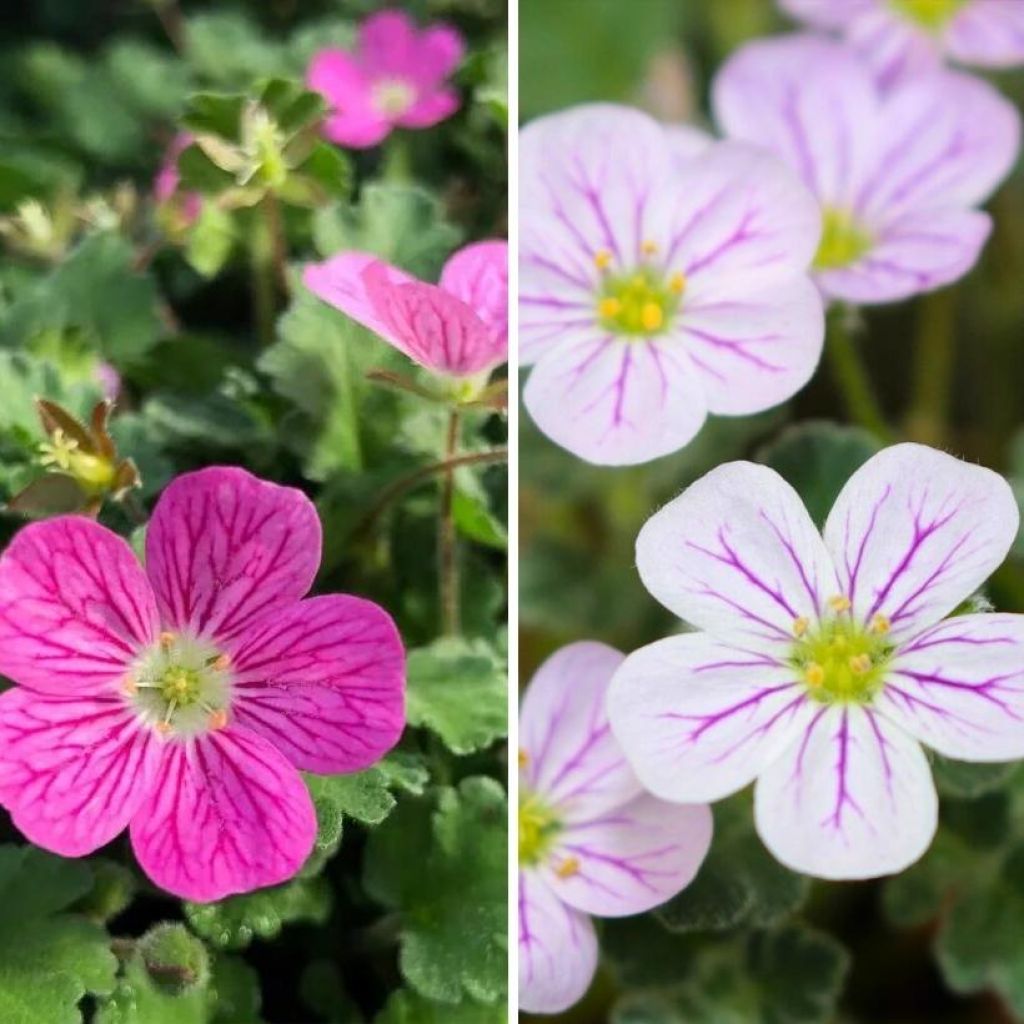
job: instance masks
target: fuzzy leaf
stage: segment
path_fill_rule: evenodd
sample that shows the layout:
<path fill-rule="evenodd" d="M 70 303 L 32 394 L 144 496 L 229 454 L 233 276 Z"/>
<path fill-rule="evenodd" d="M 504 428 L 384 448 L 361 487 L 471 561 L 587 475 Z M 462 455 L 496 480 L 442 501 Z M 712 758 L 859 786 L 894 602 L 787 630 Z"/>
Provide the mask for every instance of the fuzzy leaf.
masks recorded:
<path fill-rule="evenodd" d="M 498 1005 L 482 1005 L 466 1002 L 457 1006 L 433 1002 L 410 990 L 399 990 L 392 995 L 384 1009 L 375 1019 L 375 1024 L 506 1024 L 507 1014 L 505 1007 Z"/>

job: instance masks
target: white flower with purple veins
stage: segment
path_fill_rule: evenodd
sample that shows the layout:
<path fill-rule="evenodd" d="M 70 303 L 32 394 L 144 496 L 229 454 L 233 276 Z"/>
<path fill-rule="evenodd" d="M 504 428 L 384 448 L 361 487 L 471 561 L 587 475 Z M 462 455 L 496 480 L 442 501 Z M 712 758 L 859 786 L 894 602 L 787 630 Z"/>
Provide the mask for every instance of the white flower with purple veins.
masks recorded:
<path fill-rule="evenodd" d="M 885 82 L 933 68 L 945 58 L 963 64 L 983 67 L 1002 68 L 1024 63 L 1024 5 L 1017 0 L 780 0 L 780 6 L 796 18 L 817 28 L 838 31 L 854 47 L 868 57 Z"/>
<path fill-rule="evenodd" d="M 990 216 L 974 208 L 987 199 L 1015 164 L 1020 142 L 1020 116 L 991 85 L 967 75 L 944 71 L 921 75 L 885 91 L 875 83 L 870 67 L 848 47 L 818 37 L 799 35 L 752 42 L 739 50 L 720 70 L 713 84 L 713 108 L 724 134 L 768 147 L 794 169 L 819 200 L 824 228 L 814 262 L 815 277 L 826 297 L 858 304 L 886 303 L 938 288 L 959 279 L 973 267 L 992 227 Z"/>
<path fill-rule="evenodd" d="M 597 940 L 590 916 L 615 917 L 641 913 L 671 898 L 692 880 L 710 845 L 712 822 L 709 807 L 666 803 L 643 792 L 610 733 L 605 710 L 606 690 L 624 655 L 598 642 L 579 642 L 559 650 L 542 665 L 525 693 L 520 716 L 519 888 L 518 926 L 520 1007 L 528 1012 L 557 1013 L 576 1002 L 587 990 L 597 965 Z"/>
<path fill-rule="evenodd" d="M 822 302 L 807 273 L 821 233 L 820 212 L 805 186 L 772 155 L 741 143 L 716 143 L 690 129 L 666 128 L 638 111 L 609 104 L 577 107 L 530 123 L 521 136 L 520 358 L 535 364 L 524 392 L 525 405 L 541 430 L 556 442 L 587 461 L 609 465 L 638 464 L 680 449 L 694 437 L 709 414 L 744 415 L 770 408 L 788 399 L 808 381 L 819 361 L 824 333 Z"/>
<path fill-rule="evenodd" d="M 614 733 L 643 784 L 662 799 L 689 802 L 719 800 L 755 781 L 755 818 L 762 840 L 781 862 L 808 875 L 833 879 L 867 878 L 900 871 L 925 853 L 937 824 L 937 797 L 922 743 L 948 758 L 994 763 L 1024 757 L 1024 615 L 951 613 L 1000 565 L 1015 537 L 1019 515 L 1012 491 L 999 475 L 923 446 L 901 443 L 871 458 L 844 486 L 820 536 L 795 491 L 771 469 L 739 461 L 710 472 L 648 521 L 637 539 L 637 561 L 644 585 L 662 603 L 698 630 L 657 642 L 628 656 L 609 689 L 609 716 Z"/>

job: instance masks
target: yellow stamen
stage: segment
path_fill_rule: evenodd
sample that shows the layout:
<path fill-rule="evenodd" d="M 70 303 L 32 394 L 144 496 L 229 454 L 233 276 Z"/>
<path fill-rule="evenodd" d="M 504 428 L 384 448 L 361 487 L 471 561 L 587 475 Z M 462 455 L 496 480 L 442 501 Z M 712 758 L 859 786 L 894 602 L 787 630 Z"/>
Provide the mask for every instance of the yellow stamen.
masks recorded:
<path fill-rule="evenodd" d="M 215 711 L 210 715 L 209 722 L 210 729 L 215 730 L 219 730 L 226 727 L 229 719 L 228 713 L 225 709 L 220 709 Z"/>
<path fill-rule="evenodd" d="M 647 240 L 642 243 L 641 248 L 644 255 L 650 256 L 656 254 L 658 250 L 657 244 L 653 241 Z"/>
<path fill-rule="evenodd" d="M 159 638 L 159 643 L 162 649 L 166 651 L 170 649 L 174 644 L 176 638 L 174 632 L 165 631 L 160 633 Z"/>
<path fill-rule="evenodd" d="M 165 720 L 157 723 L 155 727 L 157 732 L 165 736 L 171 732 L 171 726 L 170 722 Z"/>
<path fill-rule="evenodd" d="M 611 318 L 616 316 L 621 312 L 622 304 L 619 299 L 612 297 L 606 297 L 599 302 L 598 309 L 600 316 L 604 318 Z"/>
<path fill-rule="evenodd" d="M 122 686 L 122 691 L 125 695 L 132 696 L 136 695 L 138 691 L 138 687 L 135 681 L 131 676 L 126 676 Z"/>
<path fill-rule="evenodd" d="M 807 665 L 805 669 L 804 676 L 806 683 L 813 687 L 821 686 L 824 682 L 825 678 L 825 673 L 823 667 L 816 663 L 812 662 Z"/>
<path fill-rule="evenodd" d="M 872 619 L 870 626 L 871 632 L 881 635 L 887 634 L 891 627 L 891 622 L 885 615 L 878 613 Z"/>
<path fill-rule="evenodd" d="M 851 603 L 848 597 L 840 595 L 832 596 L 828 601 L 828 605 L 834 612 L 839 613 L 847 611 L 851 608 Z"/>
<path fill-rule="evenodd" d="M 231 659 L 230 655 L 226 653 L 222 653 L 214 659 L 211 666 L 220 671 L 225 671 L 231 666 Z"/>
<path fill-rule="evenodd" d="M 652 331 L 659 329 L 664 324 L 664 313 L 662 308 L 658 303 L 650 302 L 644 305 L 641 311 L 641 321 L 645 330 Z"/>
<path fill-rule="evenodd" d="M 865 675 L 872 667 L 872 660 L 868 654 L 864 653 L 850 658 L 848 663 L 851 671 L 856 675 Z"/>
<path fill-rule="evenodd" d="M 558 878 L 565 880 L 577 874 L 580 869 L 580 861 L 576 858 L 571 856 L 564 858 L 557 868 L 555 872 Z"/>
<path fill-rule="evenodd" d="M 809 627 L 810 623 L 808 618 L 801 616 L 794 620 L 792 629 L 795 636 L 799 638 L 805 635 Z"/>
<path fill-rule="evenodd" d="M 609 267 L 612 261 L 612 253 L 606 249 L 600 249 L 594 256 L 594 263 L 599 270 L 603 270 Z"/>
<path fill-rule="evenodd" d="M 519 749 L 518 754 L 518 763 L 521 768 L 526 766 L 529 762 L 529 756 L 527 752 L 523 749 Z"/>
<path fill-rule="evenodd" d="M 686 285 L 686 277 L 682 272 L 676 272 L 669 279 L 669 290 L 673 293 L 678 295 L 684 292 Z"/>

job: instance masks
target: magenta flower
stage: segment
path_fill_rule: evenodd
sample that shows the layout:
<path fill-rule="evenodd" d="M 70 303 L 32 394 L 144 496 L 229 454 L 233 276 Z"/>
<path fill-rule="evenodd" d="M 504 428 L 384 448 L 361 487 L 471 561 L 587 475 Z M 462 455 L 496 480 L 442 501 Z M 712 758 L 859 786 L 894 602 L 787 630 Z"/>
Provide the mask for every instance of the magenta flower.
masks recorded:
<path fill-rule="evenodd" d="M 217 467 L 181 476 L 165 490 L 149 523 L 144 571 L 123 539 L 86 517 L 60 517 L 26 526 L 0 558 L 0 672 L 19 685 L 0 695 L 0 802 L 31 842 L 67 857 L 91 853 L 128 827 L 139 864 L 157 885 L 184 898 L 205 902 L 283 881 L 297 872 L 311 850 L 317 830 L 313 806 L 299 772 L 342 773 L 366 768 L 393 746 L 403 729 L 404 658 L 400 639 L 391 618 L 377 605 L 345 594 L 305 598 L 320 561 L 321 529 L 314 507 L 301 492 L 258 480 L 240 469 Z"/>
<path fill-rule="evenodd" d="M 325 136 L 341 145 L 360 149 L 377 145 L 397 127 L 428 128 L 451 116 L 460 106 L 457 92 L 444 83 L 463 58 L 463 39 L 453 27 L 437 23 L 419 32 L 410 18 L 400 10 L 385 10 L 371 16 L 362 23 L 356 51 L 324 50 L 314 56 L 307 74 L 307 87 L 322 94 L 333 109 L 324 127 Z"/>
<path fill-rule="evenodd" d="M 849 43 L 869 59 L 885 83 L 906 76 L 934 69 L 945 58 L 962 64 L 993 68 L 1003 68 L 1024 63 L 1024 5 L 1014 0 L 838 0 L 780 0 L 780 6 L 795 17 L 817 28 L 839 31 Z"/>
<path fill-rule="evenodd" d="M 524 391 L 525 406 L 543 433 L 584 460 L 609 465 L 641 463 L 680 449 L 694 437 L 709 414 L 744 415 L 776 406 L 807 383 L 819 361 L 824 333 L 822 301 L 807 273 L 822 230 L 816 202 L 796 176 L 771 155 L 738 142 L 713 143 L 689 130 L 667 129 L 639 111 L 608 105 L 576 107 L 528 124 L 521 138 L 521 240 L 520 353 L 523 363 L 536 362 Z"/>
<path fill-rule="evenodd" d="M 604 707 L 607 685 L 624 656 L 597 642 L 579 642 L 559 650 L 541 666 L 526 692 L 520 715 L 519 896 L 519 1006 L 528 1012 L 557 1013 L 582 998 L 593 976 L 597 960 L 597 942 L 590 916 L 615 917 L 640 913 L 666 901 L 692 881 L 711 843 L 712 821 L 709 807 L 667 804 L 643 792 L 610 733 Z"/>
<path fill-rule="evenodd" d="M 179 133 L 174 138 L 165 151 L 163 162 L 153 182 L 153 197 L 159 204 L 176 203 L 183 225 L 187 227 L 197 219 L 201 211 L 203 197 L 197 192 L 180 192 L 181 177 L 178 168 L 178 159 L 183 151 L 193 142 L 193 137 L 188 133 Z"/>
<path fill-rule="evenodd" d="M 824 39 L 804 35 L 757 41 L 742 48 L 722 67 L 713 85 L 714 109 L 725 134 L 770 148 L 798 172 L 822 206 L 824 230 L 814 263 L 818 283 L 827 297 L 859 304 L 892 302 L 951 283 L 972 269 L 990 232 L 991 218 L 976 209 L 1010 171 L 1019 149 L 1020 120 L 1015 108 L 986 83 L 962 74 L 939 72 L 920 76 L 882 92 L 866 64 L 848 48 Z"/>
<path fill-rule="evenodd" d="M 508 358 L 508 305 L 507 242 L 487 241 L 468 245 L 451 256 L 443 268 L 439 286 L 422 282 L 367 253 L 350 251 L 306 267 L 303 280 L 311 291 L 385 340 L 420 365 L 439 375 L 460 378 L 483 378 Z"/>
<path fill-rule="evenodd" d="M 609 688 L 609 714 L 614 733 L 643 784 L 661 798 L 686 803 L 721 799 L 755 781 L 755 818 L 760 837 L 779 860 L 797 871 L 829 879 L 867 878 L 900 871 L 924 854 L 936 828 L 937 798 L 923 744 L 950 758 L 992 763 L 1024 757 L 1024 615 L 951 613 L 1002 563 L 1017 533 L 1019 514 L 1010 486 L 997 474 L 920 445 L 901 443 L 874 456 L 847 481 L 820 536 L 794 490 L 769 468 L 741 462 L 721 465 L 648 520 L 637 540 L 637 563 L 644 585 L 662 603 L 699 631 L 663 639 L 628 656 Z"/>

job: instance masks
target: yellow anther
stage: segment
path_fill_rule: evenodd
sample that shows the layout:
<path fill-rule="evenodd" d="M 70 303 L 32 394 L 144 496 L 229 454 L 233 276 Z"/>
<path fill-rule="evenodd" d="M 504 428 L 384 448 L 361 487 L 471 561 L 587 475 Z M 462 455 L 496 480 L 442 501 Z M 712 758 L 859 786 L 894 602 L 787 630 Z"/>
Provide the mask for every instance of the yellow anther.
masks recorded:
<path fill-rule="evenodd" d="M 793 633 L 797 638 L 802 637 L 806 634 L 810 624 L 809 619 L 802 616 L 795 619 L 793 623 Z"/>
<path fill-rule="evenodd" d="M 176 638 L 174 632 L 165 631 L 160 633 L 159 638 L 159 643 L 162 649 L 166 651 L 170 649 L 174 645 Z"/>
<path fill-rule="evenodd" d="M 648 302 L 642 307 L 641 314 L 641 322 L 645 330 L 652 331 L 659 329 L 664 324 L 664 313 L 662 308 L 658 303 L 652 302 Z"/>
<path fill-rule="evenodd" d="M 555 872 L 558 878 L 565 880 L 577 874 L 580 869 L 580 861 L 576 858 L 571 856 L 563 859 L 556 869 Z"/>
<path fill-rule="evenodd" d="M 813 687 L 821 686 L 824 682 L 825 678 L 825 672 L 822 666 L 813 662 L 806 666 L 804 673 L 804 677 L 807 684 Z"/>
<path fill-rule="evenodd" d="M 685 274 L 678 272 L 670 276 L 668 284 L 670 291 L 674 294 L 678 295 L 683 293 L 687 284 Z"/>
<path fill-rule="evenodd" d="M 157 732 L 165 736 L 171 732 L 171 723 L 165 720 L 157 723 L 155 727 Z"/>
<path fill-rule="evenodd" d="M 231 659 L 230 655 L 226 653 L 222 653 L 215 658 L 212 663 L 212 667 L 220 671 L 225 671 L 231 666 Z"/>
<path fill-rule="evenodd" d="M 594 263 L 598 269 L 603 270 L 609 267 L 612 261 L 612 253 L 606 249 L 601 249 L 596 252 L 594 256 Z"/>
<path fill-rule="evenodd" d="M 125 695 L 132 696 L 136 695 L 138 691 L 138 687 L 135 681 L 131 676 L 126 676 L 123 682 L 122 691 Z"/>
<path fill-rule="evenodd" d="M 607 297 L 600 300 L 598 306 L 598 310 L 601 317 L 606 318 L 612 318 L 618 315 L 622 309 L 622 304 L 619 299 L 612 297 Z"/>
<path fill-rule="evenodd" d="M 848 663 L 851 671 L 856 675 L 863 675 L 870 671 L 873 663 L 869 655 L 865 653 L 850 658 Z"/>
<path fill-rule="evenodd" d="M 828 605 L 834 612 L 839 613 L 847 611 L 851 608 L 851 602 L 848 597 L 841 595 L 832 596 L 828 601 Z"/>
<path fill-rule="evenodd" d="M 891 627 L 891 621 L 884 615 L 879 613 L 874 615 L 871 621 L 870 628 L 871 632 L 881 635 L 887 634 Z"/>
<path fill-rule="evenodd" d="M 209 722 L 209 728 L 215 731 L 226 727 L 229 719 L 228 713 L 225 709 L 220 709 L 215 711 L 210 715 Z"/>
<path fill-rule="evenodd" d="M 658 246 L 654 241 L 647 240 L 642 243 L 641 248 L 644 255 L 650 256 L 656 254 L 658 250 Z"/>
<path fill-rule="evenodd" d="M 521 768 L 526 766 L 529 762 L 530 758 L 526 750 L 520 748 L 518 752 L 518 763 Z"/>

